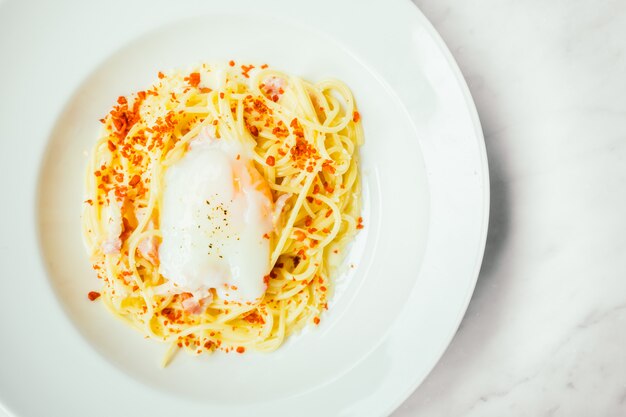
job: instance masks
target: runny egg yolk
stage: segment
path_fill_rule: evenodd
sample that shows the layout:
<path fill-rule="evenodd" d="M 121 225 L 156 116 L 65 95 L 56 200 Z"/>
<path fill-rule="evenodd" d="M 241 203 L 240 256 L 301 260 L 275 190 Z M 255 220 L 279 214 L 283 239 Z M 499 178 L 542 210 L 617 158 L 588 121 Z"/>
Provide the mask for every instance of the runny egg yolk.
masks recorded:
<path fill-rule="evenodd" d="M 160 226 L 162 241 L 159 248 L 160 272 L 173 286 L 174 292 L 189 292 L 199 299 L 209 296 L 212 288 L 224 300 L 240 302 L 253 302 L 262 296 L 266 288 L 263 277 L 270 272 L 270 243 L 267 235 L 272 232 L 272 215 L 273 203 L 268 185 L 252 164 L 243 145 L 236 141 L 217 139 L 205 130 L 192 141 L 183 157 L 165 171 L 160 214 Z"/>

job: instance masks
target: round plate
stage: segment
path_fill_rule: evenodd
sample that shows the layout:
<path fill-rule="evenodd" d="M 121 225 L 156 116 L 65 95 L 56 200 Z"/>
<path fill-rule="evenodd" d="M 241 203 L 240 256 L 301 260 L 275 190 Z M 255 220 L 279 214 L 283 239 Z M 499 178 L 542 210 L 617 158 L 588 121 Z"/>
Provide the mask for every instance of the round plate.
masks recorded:
<path fill-rule="evenodd" d="M 89 4 L 77 1 L 37 6 L 8 1 L 0 9 L 0 54 L 15 59 L 0 69 L 0 88 L 5 98 L 0 116 L 2 187 L 7 197 L 2 206 L 0 305 L 0 403 L 18 416 L 61 415 L 172 415 L 311 415 L 373 416 L 389 414 L 426 377 L 452 338 L 468 304 L 480 266 L 486 235 L 488 211 L 487 164 L 479 121 L 460 72 L 431 26 L 412 4 L 402 1 L 371 3 L 323 0 L 308 4 L 277 0 L 266 2 L 124 2 L 118 0 Z M 352 246 L 345 267 L 337 277 L 339 288 L 320 325 L 293 337 L 272 354 L 217 354 L 198 358 L 180 353 L 167 369 L 157 366 L 165 347 L 142 337 L 113 319 L 102 306 L 88 301 L 85 294 L 99 285 L 86 257 L 80 234 L 80 216 L 86 153 L 95 141 L 99 122 L 117 96 L 147 87 L 159 70 L 183 68 L 198 62 L 228 61 L 262 63 L 313 81 L 335 76 L 351 86 L 362 116 L 366 143 L 362 148 L 363 215 L 366 226 Z"/>

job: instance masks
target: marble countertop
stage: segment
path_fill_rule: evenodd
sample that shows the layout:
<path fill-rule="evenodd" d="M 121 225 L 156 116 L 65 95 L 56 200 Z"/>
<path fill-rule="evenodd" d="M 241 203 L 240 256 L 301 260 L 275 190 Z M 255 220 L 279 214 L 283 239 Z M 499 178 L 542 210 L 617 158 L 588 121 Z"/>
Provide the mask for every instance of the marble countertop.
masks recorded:
<path fill-rule="evenodd" d="M 414 0 L 448 44 L 468 82 L 482 122 L 489 160 L 492 192 L 490 226 L 484 262 L 469 309 L 454 340 L 430 376 L 392 416 L 397 417 L 482 416 L 626 416 L 626 2 L 582 0 L 525 1 L 477 0 Z"/>

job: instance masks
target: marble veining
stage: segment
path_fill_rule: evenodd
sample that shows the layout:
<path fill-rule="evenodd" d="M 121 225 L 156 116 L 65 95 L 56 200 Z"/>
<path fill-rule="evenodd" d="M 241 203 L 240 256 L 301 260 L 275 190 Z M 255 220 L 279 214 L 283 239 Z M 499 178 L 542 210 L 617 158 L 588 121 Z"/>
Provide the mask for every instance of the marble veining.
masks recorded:
<path fill-rule="evenodd" d="M 456 337 L 430 376 L 395 413 L 394 417 L 425 416 L 626 416 L 626 23 L 626 2 L 620 1 L 565 0 L 520 2 L 495 0 L 413 0 L 444 38 L 467 80 L 481 117 L 489 159 L 492 194 L 490 228 L 484 262 L 473 299 Z"/>

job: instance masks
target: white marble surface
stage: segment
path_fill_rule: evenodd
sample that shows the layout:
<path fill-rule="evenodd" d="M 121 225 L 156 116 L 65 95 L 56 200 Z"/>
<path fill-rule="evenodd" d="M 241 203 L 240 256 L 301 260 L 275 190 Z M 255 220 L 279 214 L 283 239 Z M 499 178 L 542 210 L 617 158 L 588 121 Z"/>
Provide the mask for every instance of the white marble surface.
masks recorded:
<path fill-rule="evenodd" d="M 423 385 L 394 413 L 394 417 L 485 416 L 626 416 L 626 1 L 560 0 L 505 1 L 501 0 L 414 0 L 448 44 L 468 82 L 483 124 L 490 166 L 492 194 L 490 227 L 484 263 L 473 299 L 463 323 L 447 352 Z"/>

